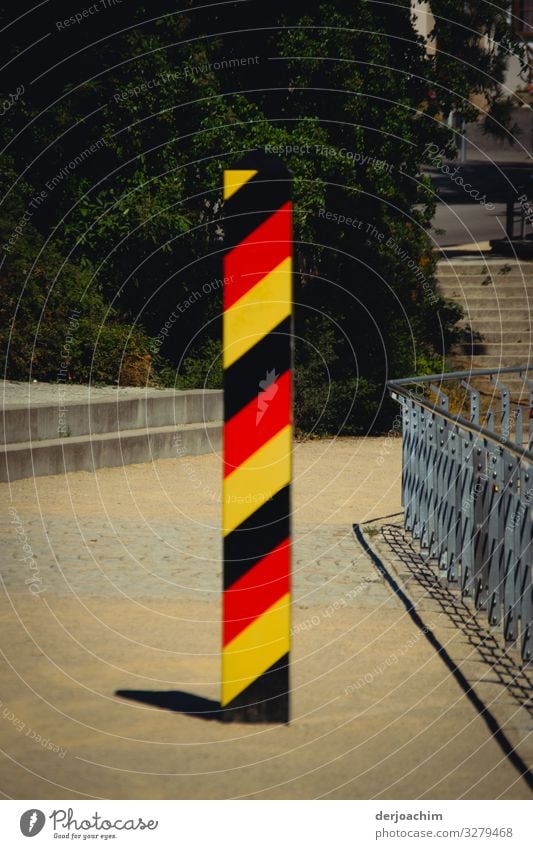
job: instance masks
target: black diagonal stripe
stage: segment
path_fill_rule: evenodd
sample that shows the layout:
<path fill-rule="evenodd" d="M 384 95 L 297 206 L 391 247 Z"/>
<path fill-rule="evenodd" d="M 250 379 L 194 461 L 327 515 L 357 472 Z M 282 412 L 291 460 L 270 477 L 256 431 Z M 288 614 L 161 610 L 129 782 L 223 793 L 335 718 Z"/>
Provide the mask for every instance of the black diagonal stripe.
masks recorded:
<path fill-rule="evenodd" d="M 292 189 L 290 176 L 286 168 L 277 156 L 259 151 L 255 151 L 238 162 L 233 168 L 237 170 L 246 169 L 253 169 L 259 172 L 247 182 L 224 203 L 224 226 L 226 247 L 229 251 L 244 239 L 292 197 Z"/>
<path fill-rule="evenodd" d="M 291 367 L 291 342 L 292 318 L 288 316 L 262 339 L 234 363 L 224 371 L 224 412 L 225 422 L 229 420 L 262 391 L 259 384 L 274 372 L 278 377 Z"/>
<path fill-rule="evenodd" d="M 286 539 L 290 537 L 290 487 L 286 486 L 260 507 L 240 525 L 224 538 L 224 591 L 228 588 L 260 560 Z"/>
<path fill-rule="evenodd" d="M 262 722 L 289 723 L 289 654 L 287 653 L 261 675 L 226 706 L 220 709 L 220 721 Z"/>

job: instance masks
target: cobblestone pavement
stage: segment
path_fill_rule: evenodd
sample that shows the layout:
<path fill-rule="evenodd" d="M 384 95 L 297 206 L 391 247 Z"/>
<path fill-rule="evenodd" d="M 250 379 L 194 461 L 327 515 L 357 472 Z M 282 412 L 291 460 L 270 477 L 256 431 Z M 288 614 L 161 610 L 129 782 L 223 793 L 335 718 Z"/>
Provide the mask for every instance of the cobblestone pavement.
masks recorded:
<path fill-rule="evenodd" d="M 302 442 L 295 449 L 291 726 L 251 726 L 202 721 L 194 712 L 218 705 L 220 686 L 220 602 L 221 596 L 220 457 L 209 455 L 18 481 L 0 485 L 1 594 L 0 793 L 18 799 L 113 798 L 380 798 L 385 799 L 530 798 L 530 791 L 440 657 L 352 535 L 352 522 L 376 524 L 369 541 L 377 544 L 379 523 L 399 514 L 400 441 L 393 439 L 345 439 Z M 410 584 L 407 588 L 427 626 L 467 672 L 513 741 L 522 741 L 529 730 L 515 697 L 507 699 L 508 683 L 493 683 L 493 669 L 502 670 L 505 657 L 493 668 L 472 645 L 472 637 L 454 624 L 443 604 Z M 395 573 L 400 583 L 406 568 L 403 562 Z"/>
<path fill-rule="evenodd" d="M 133 519 L 115 519 L 111 521 L 86 517 L 54 519 L 36 516 L 25 519 L 14 511 L 0 523 L 0 542 L 4 558 L 2 577 L 4 588 L 9 593 L 28 591 L 41 595 L 52 594 L 56 596 L 148 597 L 202 601 L 218 600 L 221 589 L 221 538 L 219 528 L 208 525 L 151 521 L 143 523 Z M 294 530 L 293 588 L 295 603 L 302 607 L 313 605 L 328 605 L 342 598 L 345 604 L 398 606 L 398 602 L 366 557 L 355 544 L 350 528 L 343 526 L 302 524 Z"/>

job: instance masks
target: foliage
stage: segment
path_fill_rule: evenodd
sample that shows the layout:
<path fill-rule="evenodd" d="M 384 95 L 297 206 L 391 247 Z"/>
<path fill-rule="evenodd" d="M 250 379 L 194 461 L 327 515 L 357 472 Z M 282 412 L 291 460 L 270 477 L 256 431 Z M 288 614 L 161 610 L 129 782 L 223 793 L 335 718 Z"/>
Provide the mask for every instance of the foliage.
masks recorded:
<path fill-rule="evenodd" d="M 435 82 L 438 88 L 438 105 L 446 117 L 453 108 L 457 111 L 458 117 L 466 122 L 476 120 L 479 116 L 478 108 L 473 101 L 472 95 L 482 95 L 487 129 L 499 135 L 504 133 L 510 141 L 513 137 L 513 129 L 506 115 L 502 113 L 502 83 L 509 58 L 515 56 L 519 57 L 524 74 L 527 70 L 527 59 L 525 47 L 513 30 L 510 21 L 516 9 L 512 0 L 489 3 L 484 0 L 470 0 L 463 2 L 456 0 L 431 0 L 431 10 L 435 18 L 435 25 L 431 37 L 438 49 L 432 61 Z"/>
<path fill-rule="evenodd" d="M 0 271 L 2 298 L 0 302 L 0 344 L 9 367 L 8 376 L 16 380 L 39 380 L 55 382 L 120 383 L 127 385 L 142 385 L 146 383 L 151 367 L 149 340 L 143 329 L 120 320 L 116 310 L 110 309 L 92 284 L 90 272 L 65 260 L 52 245 L 45 246 L 41 237 L 30 225 L 12 256 L 8 254 Z M 11 222 L 0 217 L 0 238 L 4 241 L 10 233 Z"/>
<path fill-rule="evenodd" d="M 4 242 L 33 199 L 44 190 L 46 195 L 8 256 L 2 272 L 10 293 L 2 318 L 6 326 L 24 285 L 7 362 L 9 376 L 21 375 L 30 358 L 39 375 L 53 377 L 70 304 L 85 299 L 71 379 L 88 380 L 93 346 L 97 343 L 93 379 L 116 380 L 123 350 L 127 352 L 120 380 L 184 386 L 221 385 L 220 332 L 221 170 L 251 149 L 278 146 L 294 177 L 296 268 L 296 416 L 302 431 L 358 433 L 386 427 L 389 413 L 383 390 L 385 379 L 441 367 L 460 311 L 435 295 L 435 260 L 427 230 L 434 210 L 434 194 L 423 169 L 428 144 L 451 145 L 445 118 L 452 107 L 471 118 L 470 91 L 482 92 L 495 104 L 511 37 L 504 22 L 506 4 L 434 2 L 439 53 L 431 58 L 414 31 L 409 4 L 370 4 L 361 0 L 330 0 L 312 9 L 307 2 L 252 2 L 211 5 L 208 15 L 190 1 L 178 11 L 172 3 L 122 5 L 40 43 L 28 54 L 26 67 L 13 61 L 2 86 L 7 93 L 25 82 L 25 94 L 4 116 L 1 131 L 7 165 L 3 182 Z M 11 31 L 11 51 L 36 40 L 45 29 L 46 3 Z M 466 33 L 468 23 L 494 38 L 485 57 L 478 38 Z M 27 267 L 45 243 L 35 271 L 25 280 Z M 173 311 L 179 319 L 165 330 Z"/>

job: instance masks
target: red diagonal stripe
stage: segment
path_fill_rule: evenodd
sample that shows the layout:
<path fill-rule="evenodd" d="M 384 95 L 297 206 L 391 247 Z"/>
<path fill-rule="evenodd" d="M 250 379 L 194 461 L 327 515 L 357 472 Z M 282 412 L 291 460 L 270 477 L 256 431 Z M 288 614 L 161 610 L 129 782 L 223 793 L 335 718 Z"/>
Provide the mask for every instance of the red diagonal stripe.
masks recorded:
<path fill-rule="evenodd" d="M 226 281 L 223 289 L 224 309 L 228 309 L 267 274 L 269 273 L 292 253 L 292 229 L 291 225 L 292 211 L 292 202 L 287 202 L 226 255 L 224 262 L 224 276 Z"/>
<path fill-rule="evenodd" d="M 225 646 L 273 604 L 290 591 L 290 540 L 288 539 L 281 543 L 240 578 L 223 594 L 223 645 Z"/>
<path fill-rule="evenodd" d="M 224 425 L 224 478 L 229 474 L 290 422 L 291 398 L 291 374 L 289 370 L 284 373 L 265 390 L 261 392 L 258 384 L 258 395 L 254 398 Z"/>

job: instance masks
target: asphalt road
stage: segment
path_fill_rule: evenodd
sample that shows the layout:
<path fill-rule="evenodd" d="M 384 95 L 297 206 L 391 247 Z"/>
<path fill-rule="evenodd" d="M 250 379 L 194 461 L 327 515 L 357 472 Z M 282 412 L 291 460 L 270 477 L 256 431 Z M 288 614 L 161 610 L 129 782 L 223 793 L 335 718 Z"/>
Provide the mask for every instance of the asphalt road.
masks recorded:
<path fill-rule="evenodd" d="M 510 197 L 515 200 L 524 193 L 533 199 L 533 163 L 510 163 L 474 162 L 461 165 L 456 162 L 447 162 L 440 168 L 426 169 L 439 198 L 431 232 L 437 246 L 448 246 L 485 241 L 505 236 L 506 201 Z M 532 228 L 528 227 L 527 233 L 532 234 Z M 447 167 L 450 173 L 444 173 Z"/>
<path fill-rule="evenodd" d="M 501 238 L 505 237 L 505 205 L 497 204 L 492 212 L 477 204 L 449 204 L 439 203 L 433 221 L 433 228 L 430 233 L 437 246 L 442 247 L 485 242 L 491 239 Z"/>

